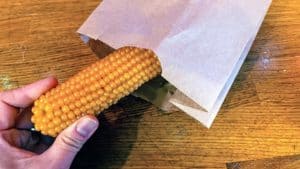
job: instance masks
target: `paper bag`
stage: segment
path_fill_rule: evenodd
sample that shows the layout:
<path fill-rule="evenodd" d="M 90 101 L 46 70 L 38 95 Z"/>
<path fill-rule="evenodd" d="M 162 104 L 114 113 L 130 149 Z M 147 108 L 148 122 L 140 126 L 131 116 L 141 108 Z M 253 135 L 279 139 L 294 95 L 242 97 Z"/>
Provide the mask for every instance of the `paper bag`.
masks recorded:
<path fill-rule="evenodd" d="M 271 3 L 271 0 L 184 0 L 166 0 L 168 1 L 154 0 L 149 1 L 141 0 L 104 0 L 95 10 L 85 22 L 78 31 L 86 42 L 90 39 L 98 40 L 106 44 L 115 49 L 125 46 L 134 46 L 152 49 L 158 56 L 162 66 L 162 77 L 176 88 L 164 101 L 182 110 L 202 123 L 205 127 L 210 127 L 220 108 L 253 42 L 266 13 Z"/>

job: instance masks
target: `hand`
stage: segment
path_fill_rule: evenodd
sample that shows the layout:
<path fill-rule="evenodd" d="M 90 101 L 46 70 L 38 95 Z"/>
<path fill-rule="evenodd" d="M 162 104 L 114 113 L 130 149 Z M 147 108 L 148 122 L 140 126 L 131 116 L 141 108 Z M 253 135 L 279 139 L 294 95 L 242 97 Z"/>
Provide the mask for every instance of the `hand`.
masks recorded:
<path fill-rule="evenodd" d="M 57 80 L 51 77 L 36 82 L 21 88 L 9 91 L 0 92 L 0 153 L 1 151 L 0 166 L 1 169 L 21 169 L 25 168 L 36 169 L 65 169 L 69 168 L 75 156 L 82 146 L 95 131 L 98 126 L 98 122 L 96 118 L 91 116 L 84 117 L 80 119 L 60 133 L 60 134 L 49 148 L 44 145 L 34 132 L 30 132 L 28 129 L 32 128 L 32 124 L 30 121 L 31 114 L 30 109 L 30 105 L 43 93 L 57 85 Z M 44 148 L 48 148 L 46 152 Z"/>

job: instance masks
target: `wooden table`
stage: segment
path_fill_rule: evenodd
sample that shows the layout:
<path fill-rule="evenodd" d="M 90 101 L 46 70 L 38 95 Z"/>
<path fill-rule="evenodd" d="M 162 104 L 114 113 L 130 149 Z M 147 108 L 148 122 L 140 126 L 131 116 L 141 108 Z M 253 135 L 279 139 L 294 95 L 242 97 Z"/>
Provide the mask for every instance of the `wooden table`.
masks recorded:
<path fill-rule="evenodd" d="M 274 0 L 250 53 L 239 74 L 224 104 L 211 129 L 208 130 L 182 112 L 163 113 L 145 101 L 132 97 L 128 97 L 105 113 L 100 116 L 101 126 L 98 131 L 84 147 L 75 160 L 73 168 L 217 168 L 225 168 L 225 163 L 230 162 L 300 154 L 300 4 L 298 0 L 292 0 L 286 1 Z M 98 4 L 98 0 L 62 0 L 58 1 L 46 0 L 42 2 L 38 0 L 18 0 L 14 1 L 0 1 L 0 86 L 5 89 L 25 85 L 49 75 L 55 75 L 61 82 L 82 68 L 98 59 L 86 45 L 82 43 L 76 31 Z"/>

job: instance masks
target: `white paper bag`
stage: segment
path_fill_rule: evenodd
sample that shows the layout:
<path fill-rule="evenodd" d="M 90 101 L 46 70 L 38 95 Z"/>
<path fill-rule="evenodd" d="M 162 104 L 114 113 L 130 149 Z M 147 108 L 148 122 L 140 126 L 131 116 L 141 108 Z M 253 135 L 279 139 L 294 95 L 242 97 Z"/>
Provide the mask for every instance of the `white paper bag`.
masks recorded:
<path fill-rule="evenodd" d="M 164 1 L 160 0 L 153 0 L 149 1 L 141 0 L 104 0 L 95 10 L 78 31 L 83 37 L 102 41 L 115 49 L 128 45 L 152 49 L 158 56 L 162 65 L 162 76 L 178 89 L 174 94 L 168 98 L 168 102 L 174 105 L 199 121 L 207 127 L 210 127 L 226 96 L 253 42 L 265 15 L 271 3 L 271 0 L 168 0 Z"/>

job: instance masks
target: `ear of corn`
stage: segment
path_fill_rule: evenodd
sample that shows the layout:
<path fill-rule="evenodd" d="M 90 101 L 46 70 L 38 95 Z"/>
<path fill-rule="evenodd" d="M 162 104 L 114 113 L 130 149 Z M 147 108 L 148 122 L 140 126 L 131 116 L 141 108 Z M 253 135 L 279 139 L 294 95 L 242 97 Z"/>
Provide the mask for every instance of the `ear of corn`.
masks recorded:
<path fill-rule="evenodd" d="M 81 71 L 60 85 L 43 95 L 37 100 L 36 100 L 32 109 L 33 115 L 31 120 L 34 124 L 35 129 L 43 134 L 55 137 L 64 129 L 82 116 L 89 115 L 96 115 L 125 96 L 131 93 L 144 83 L 161 73 L 161 67 L 157 58 L 153 52 L 149 50 L 133 47 L 124 47 L 114 52 Z"/>

